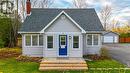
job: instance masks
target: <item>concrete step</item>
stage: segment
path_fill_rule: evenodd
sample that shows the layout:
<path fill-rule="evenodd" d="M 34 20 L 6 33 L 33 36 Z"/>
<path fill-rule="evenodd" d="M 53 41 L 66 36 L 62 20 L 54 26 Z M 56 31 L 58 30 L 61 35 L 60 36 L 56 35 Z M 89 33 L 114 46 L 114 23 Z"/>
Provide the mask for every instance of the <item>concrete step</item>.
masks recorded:
<path fill-rule="evenodd" d="M 41 64 L 40 63 L 40 67 L 87 67 L 87 64 L 43 64 L 45 63 Z"/>
<path fill-rule="evenodd" d="M 88 68 L 86 62 L 83 58 L 45 58 L 41 61 L 40 65 L 39 70 L 43 71 L 46 70 L 87 70 Z"/>
<path fill-rule="evenodd" d="M 86 64 L 86 62 L 84 61 L 42 61 L 41 64 Z"/>
<path fill-rule="evenodd" d="M 51 70 L 88 70 L 88 67 L 40 67 L 39 69 L 40 71 Z"/>

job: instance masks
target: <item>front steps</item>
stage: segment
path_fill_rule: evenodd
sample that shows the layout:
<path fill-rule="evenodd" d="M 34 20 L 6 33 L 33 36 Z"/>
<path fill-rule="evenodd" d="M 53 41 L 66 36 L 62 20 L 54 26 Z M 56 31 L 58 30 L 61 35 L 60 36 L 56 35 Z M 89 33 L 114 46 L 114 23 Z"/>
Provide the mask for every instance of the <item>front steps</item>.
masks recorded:
<path fill-rule="evenodd" d="M 44 61 L 41 61 L 39 69 L 40 71 L 53 70 L 87 70 L 88 68 L 86 63 L 83 58 L 46 58 L 44 59 L 42 60 Z"/>

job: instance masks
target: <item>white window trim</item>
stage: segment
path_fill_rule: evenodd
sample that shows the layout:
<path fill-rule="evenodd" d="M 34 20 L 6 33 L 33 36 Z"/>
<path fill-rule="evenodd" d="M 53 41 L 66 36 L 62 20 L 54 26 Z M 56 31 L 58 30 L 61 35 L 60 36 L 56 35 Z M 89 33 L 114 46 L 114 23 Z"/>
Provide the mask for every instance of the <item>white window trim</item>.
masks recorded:
<path fill-rule="evenodd" d="M 31 39 L 31 36 L 32 35 L 25 35 L 24 38 L 24 46 L 28 47 L 32 46 L 31 41 L 32 40 L 30 40 L 30 46 L 26 45 L 26 36 L 30 36 L 30 39 Z"/>
<path fill-rule="evenodd" d="M 54 50 L 54 36 L 52 35 L 47 35 L 46 38 L 46 46 L 47 50 Z M 48 48 L 48 40 L 47 42 L 48 36 L 52 36 L 53 38 L 53 48 Z"/>
<path fill-rule="evenodd" d="M 39 34 L 38 37 L 38 45 L 41 47 L 45 46 L 44 45 L 44 35 L 43 34 Z M 43 37 L 43 42 L 42 40 L 43 44 L 42 46 L 40 45 L 39 44 L 39 36 L 42 35 Z"/>
<path fill-rule="evenodd" d="M 80 35 L 73 35 L 72 38 L 72 48 L 74 50 L 80 50 L 80 39 Z M 73 42 L 73 38 L 74 36 L 78 36 L 79 38 L 79 44 L 78 42 L 79 46 L 78 48 L 74 48 L 73 45 L 74 47 Z"/>
<path fill-rule="evenodd" d="M 100 42 L 100 34 L 87 34 L 86 37 L 86 45 L 91 47 L 92 46 L 100 46 L 101 45 Z M 88 45 L 88 40 L 87 42 L 88 35 L 92 35 L 92 45 Z M 94 35 L 98 35 L 98 45 L 94 45 Z"/>
<path fill-rule="evenodd" d="M 43 43 L 43 46 L 40 46 L 39 43 L 39 35 L 42 35 L 40 34 L 25 34 L 24 37 L 24 46 L 27 47 L 44 47 L 44 45 Z M 32 43 L 32 37 L 33 35 L 37 35 L 38 41 L 37 42 L 37 46 L 33 46 Z M 26 45 L 26 36 L 31 36 L 31 45 L 29 46 Z M 42 42 L 44 43 L 44 41 Z M 43 38 L 44 40 L 44 37 Z"/>
<path fill-rule="evenodd" d="M 38 47 L 39 46 L 38 43 L 38 39 L 39 41 L 38 36 L 37 34 L 32 34 L 34 35 L 31 35 L 31 46 L 34 47 Z M 37 35 L 35 36 L 37 36 L 37 45 L 35 46 L 33 46 L 32 39 L 33 41 L 32 37 L 33 36 Z"/>

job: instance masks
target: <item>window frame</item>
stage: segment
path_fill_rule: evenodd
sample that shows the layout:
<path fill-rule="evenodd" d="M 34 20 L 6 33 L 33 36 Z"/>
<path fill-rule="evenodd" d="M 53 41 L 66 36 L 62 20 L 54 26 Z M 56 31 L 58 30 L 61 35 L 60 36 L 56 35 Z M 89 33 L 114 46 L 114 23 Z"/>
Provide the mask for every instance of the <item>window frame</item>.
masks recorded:
<path fill-rule="evenodd" d="M 38 39 L 39 41 L 38 36 L 39 35 L 34 34 L 36 35 L 31 35 L 32 39 L 31 37 L 32 42 L 32 46 L 39 46 Z M 33 36 L 36 36 L 37 40 L 37 45 L 33 45 Z"/>
<path fill-rule="evenodd" d="M 72 39 L 72 48 L 75 49 L 79 49 L 80 47 L 80 36 L 78 35 L 74 35 Z M 74 48 L 74 38 L 75 36 L 78 37 L 78 48 Z"/>
<path fill-rule="evenodd" d="M 100 46 L 100 40 L 101 42 L 100 35 L 101 34 L 87 34 L 86 39 L 86 45 L 89 46 Z M 88 41 L 87 38 L 88 40 L 88 35 L 92 35 L 92 45 L 88 45 Z M 98 37 L 98 45 L 94 45 L 94 36 L 97 35 Z"/>
<path fill-rule="evenodd" d="M 46 40 L 46 48 L 50 50 L 53 50 L 54 46 L 54 36 L 52 35 L 47 35 Z M 52 48 L 48 48 L 48 36 L 52 36 L 53 41 L 52 42 Z"/>
<path fill-rule="evenodd" d="M 31 35 L 25 35 L 24 40 L 24 42 L 25 46 L 30 47 L 28 46 L 32 46 L 32 39 L 31 41 L 32 37 Z M 30 36 L 30 45 L 27 45 L 26 42 L 26 37 L 29 36 Z"/>
<path fill-rule="evenodd" d="M 93 36 L 93 45 L 95 46 L 99 45 L 99 35 L 94 35 Z M 97 36 L 97 45 L 95 45 L 95 43 L 94 36 Z"/>
<path fill-rule="evenodd" d="M 87 34 L 86 42 L 87 42 L 86 44 L 90 46 L 94 45 L 93 44 L 93 35 L 92 34 Z M 92 39 L 91 40 L 91 45 L 88 44 L 88 37 L 90 35 L 91 35 Z"/>
<path fill-rule="evenodd" d="M 38 44 L 39 46 L 44 46 L 44 35 L 43 34 L 39 34 L 38 37 Z M 42 39 L 43 44 L 41 45 L 40 44 L 40 35 L 42 35 L 43 41 Z"/>
<path fill-rule="evenodd" d="M 27 47 L 44 47 L 44 35 L 42 34 L 25 34 L 24 37 L 24 46 Z M 31 37 L 31 45 L 29 46 L 26 45 L 26 36 L 30 36 Z M 37 45 L 33 46 L 33 41 L 32 40 L 33 40 L 32 36 L 35 35 L 37 36 Z M 39 45 L 39 35 L 43 35 L 43 45 Z"/>

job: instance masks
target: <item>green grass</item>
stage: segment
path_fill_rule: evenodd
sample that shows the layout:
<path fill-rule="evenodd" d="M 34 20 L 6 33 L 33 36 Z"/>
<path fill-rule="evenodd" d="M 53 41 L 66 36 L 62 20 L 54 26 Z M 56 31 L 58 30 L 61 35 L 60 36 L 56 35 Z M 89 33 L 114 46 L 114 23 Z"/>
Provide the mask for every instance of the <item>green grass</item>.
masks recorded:
<path fill-rule="evenodd" d="M 122 68 L 126 67 L 122 64 L 114 60 L 99 60 L 97 61 L 88 61 L 87 64 L 88 64 L 90 68 Z"/>
<path fill-rule="evenodd" d="M 100 70 L 95 70 L 81 71 L 46 71 L 42 72 L 38 70 L 39 66 L 39 64 L 34 62 L 19 62 L 14 59 L 16 58 L 8 58 L 6 59 L 0 59 L 0 73 L 3 72 L 1 73 L 130 73 L 130 69 L 129 71 L 127 70 L 126 72 L 123 70 L 104 70 L 106 71 Z M 101 67 L 99 68 L 107 67 L 105 68 L 111 67 L 115 68 L 119 67 L 118 68 L 122 67 L 126 67 L 125 66 L 121 64 L 116 61 L 112 60 L 101 60 L 103 61 L 99 61 L 87 62 L 87 63 L 91 69 L 92 67 L 94 68 L 96 68 Z"/>

